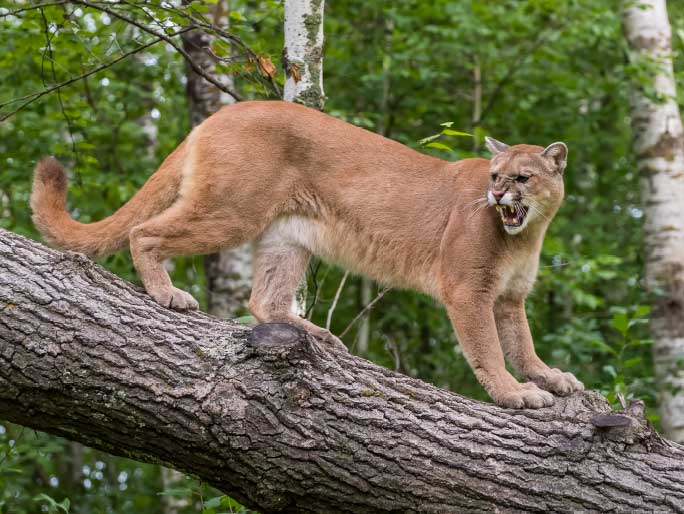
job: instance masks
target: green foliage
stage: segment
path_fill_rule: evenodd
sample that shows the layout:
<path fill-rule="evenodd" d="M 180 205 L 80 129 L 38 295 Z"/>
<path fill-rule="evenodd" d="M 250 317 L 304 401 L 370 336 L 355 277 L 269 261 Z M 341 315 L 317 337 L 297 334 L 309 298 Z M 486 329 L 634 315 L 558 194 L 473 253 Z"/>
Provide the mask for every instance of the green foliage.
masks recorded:
<path fill-rule="evenodd" d="M 48 495 L 44 493 L 38 495 L 32 499 L 43 507 L 47 507 L 47 509 L 41 507 L 41 510 L 46 510 L 50 514 L 56 514 L 60 513 L 69 514 L 70 500 L 66 497 L 62 502 L 58 502 Z"/>

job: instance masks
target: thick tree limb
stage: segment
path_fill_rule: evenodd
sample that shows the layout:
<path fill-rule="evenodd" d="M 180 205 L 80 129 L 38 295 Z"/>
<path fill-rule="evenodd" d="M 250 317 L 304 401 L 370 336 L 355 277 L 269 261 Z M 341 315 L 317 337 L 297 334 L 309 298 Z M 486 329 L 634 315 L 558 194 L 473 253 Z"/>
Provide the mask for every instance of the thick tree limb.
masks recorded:
<path fill-rule="evenodd" d="M 591 393 L 559 401 L 554 409 L 515 411 L 469 400 L 346 354 L 332 353 L 288 325 L 263 325 L 252 330 L 200 314 L 181 315 L 159 307 L 142 292 L 79 255 L 56 252 L 12 233 L 0 230 L 0 417 L 134 459 L 161 462 L 196 475 L 263 513 L 353 513 L 576 512 L 684 512 L 684 447 L 662 441 L 635 410 L 614 418 L 602 397 Z"/>

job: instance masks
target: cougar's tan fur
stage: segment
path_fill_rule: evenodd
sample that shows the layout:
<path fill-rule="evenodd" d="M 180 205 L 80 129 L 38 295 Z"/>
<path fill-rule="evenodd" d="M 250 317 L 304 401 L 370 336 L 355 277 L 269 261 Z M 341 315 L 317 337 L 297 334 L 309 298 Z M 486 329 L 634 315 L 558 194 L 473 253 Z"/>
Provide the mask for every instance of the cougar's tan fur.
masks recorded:
<path fill-rule="evenodd" d="M 340 344 L 330 333 L 291 313 L 292 299 L 312 254 L 387 284 L 426 292 L 445 304 L 466 357 L 482 385 L 497 403 L 510 407 L 544 407 L 554 402 L 551 393 L 568 394 L 583 387 L 572 375 L 548 367 L 536 356 L 523 305 L 535 279 L 544 234 L 563 197 L 562 173 L 567 150 L 561 142 L 545 148 L 528 145 L 507 146 L 493 139 L 486 141 L 495 155 L 491 161 L 479 158 L 448 162 L 425 155 L 398 143 L 303 106 L 281 102 L 246 102 L 223 108 L 196 128 L 127 204 L 103 221 L 84 225 L 72 219 L 66 211 L 66 178 L 62 167 L 51 157 L 36 165 L 31 202 L 34 222 L 48 241 L 57 246 L 99 257 L 130 244 L 134 263 L 149 294 L 162 305 L 181 310 L 198 308 L 192 296 L 173 287 L 162 261 L 173 256 L 208 253 L 254 240 L 255 264 L 250 310 L 260 322 L 288 322 L 304 328 L 318 338 Z M 494 207 L 506 209 L 506 202 L 527 213 L 521 227 L 509 226 Z M 520 383 L 505 369 L 504 354 L 519 373 L 532 382 Z"/>

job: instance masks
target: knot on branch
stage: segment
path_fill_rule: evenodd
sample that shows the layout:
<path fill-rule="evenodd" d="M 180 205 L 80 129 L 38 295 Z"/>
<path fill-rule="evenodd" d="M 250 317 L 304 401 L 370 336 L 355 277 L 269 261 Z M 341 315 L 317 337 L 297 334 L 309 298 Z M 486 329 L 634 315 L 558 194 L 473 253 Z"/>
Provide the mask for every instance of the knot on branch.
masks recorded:
<path fill-rule="evenodd" d="M 657 437 L 657 435 L 646 419 L 644 403 L 639 400 L 632 401 L 629 406 L 620 411 L 614 411 L 606 399 L 599 393 L 592 391 L 581 393 L 558 399 L 555 407 L 562 417 L 574 418 L 591 424 L 594 428 L 594 433 L 598 436 L 605 439 L 626 444 L 633 444 L 639 442 L 648 442 Z"/>
<path fill-rule="evenodd" d="M 311 337 L 302 329 L 286 323 L 268 323 L 256 326 L 249 335 L 248 344 L 253 348 L 256 355 L 266 362 L 288 366 L 300 361 L 314 362 L 318 360 L 318 353 L 321 351 Z"/>

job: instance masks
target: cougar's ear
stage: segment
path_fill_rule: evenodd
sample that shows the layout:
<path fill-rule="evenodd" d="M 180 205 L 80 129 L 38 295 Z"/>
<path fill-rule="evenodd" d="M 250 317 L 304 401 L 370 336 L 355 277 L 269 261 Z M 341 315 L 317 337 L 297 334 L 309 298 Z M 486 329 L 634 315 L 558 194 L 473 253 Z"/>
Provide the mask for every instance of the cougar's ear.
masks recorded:
<path fill-rule="evenodd" d="M 488 149 L 489 149 L 493 156 L 497 155 L 508 150 L 509 146 L 504 143 L 497 140 L 491 137 L 485 136 L 485 142 Z"/>
<path fill-rule="evenodd" d="M 559 173 L 563 173 L 567 163 L 568 149 L 566 145 L 562 142 L 555 142 L 545 148 L 541 155 L 545 157 L 551 158 L 554 162 Z"/>

